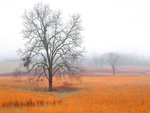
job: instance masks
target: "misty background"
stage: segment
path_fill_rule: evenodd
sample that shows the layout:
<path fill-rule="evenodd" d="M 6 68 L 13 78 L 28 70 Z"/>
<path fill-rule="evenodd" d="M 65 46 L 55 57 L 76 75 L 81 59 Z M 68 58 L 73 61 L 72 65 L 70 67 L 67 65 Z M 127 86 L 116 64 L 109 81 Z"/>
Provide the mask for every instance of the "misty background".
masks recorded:
<path fill-rule="evenodd" d="M 99 65 L 95 59 L 100 59 L 97 61 L 101 61 L 100 58 L 111 52 L 119 54 L 119 59 L 118 64 L 128 66 L 149 66 L 150 62 L 150 0 L 81 0 L 50 0 L 52 1 L 46 0 L 42 0 L 43 3 L 48 3 L 52 9 L 56 10 L 60 10 L 66 19 L 70 14 L 77 13 L 81 14 L 83 31 L 82 32 L 83 40 L 83 44 L 86 49 L 85 59 L 83 63 L 88 67 L 95 67 Z M 39 0 L 12 0 L 14 1 L 9 0 L 0 1 L 0 73 L 12 72 L 18 65 L 19 63 L 17 52 L 18 49 L 23 47 L 24 43 L 23 37 L 21 33 L 23 26 L 23 21 L 22 16 L 25 10 L 31 9 L 35 3 L 39 2 Z M 105 66 L 109 64 L 103 59 Z"/>

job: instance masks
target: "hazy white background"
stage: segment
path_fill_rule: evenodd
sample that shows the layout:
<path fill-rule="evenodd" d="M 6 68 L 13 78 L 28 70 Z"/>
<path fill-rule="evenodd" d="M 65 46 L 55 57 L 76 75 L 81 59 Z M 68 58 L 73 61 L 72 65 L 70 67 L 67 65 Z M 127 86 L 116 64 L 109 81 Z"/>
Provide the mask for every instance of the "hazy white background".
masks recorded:
<path fill-rule="evenodd" d="M 84 29 L 82 33 L 84 40 L 84 45 L 88 53 L 101 53 L 113 51 L 113 52 L 132 53 L 140 54 L 145 55 L 150 55 L 150 0 L 41 0 L 43 1 L 35 0 L 0 0 L 0 59 L 7 59 L 12 57 L 16 57 L 16 53 L 17 49 L 22 47 L 23 43 L 21 31 L 23 29 L 22 20 L 22 16 L 25 9 L 31 9 L 35 3 L 39 2 L 48 3 L 52 9 L 57 10 L 61 10 L 65 17 L 74 13 L 79 13 L 82 17 L 82 25 Z"/>

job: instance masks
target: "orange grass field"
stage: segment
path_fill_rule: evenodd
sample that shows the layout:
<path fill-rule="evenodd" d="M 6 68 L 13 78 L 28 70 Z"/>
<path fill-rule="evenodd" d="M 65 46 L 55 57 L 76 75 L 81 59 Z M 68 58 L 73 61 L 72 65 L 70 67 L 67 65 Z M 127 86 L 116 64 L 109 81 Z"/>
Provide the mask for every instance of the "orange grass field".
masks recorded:
<path fill-rule="evenodd" d="M 150 113 L 150 77 L 146 76 L 115 76 L 117 77 L 109 76 L 82 76 L 79 80 L 67 79 L 58 80 L 54 77 L 54 92 L 50 93 L 46 91 L 47 87 L 47 83 L 45 80 L 40 82 L 38 86 L 34 86 L 28 79 L 27 77 L 22 77 L 20 81 L 11 76 L 0 76 L 0 113 Z"/>

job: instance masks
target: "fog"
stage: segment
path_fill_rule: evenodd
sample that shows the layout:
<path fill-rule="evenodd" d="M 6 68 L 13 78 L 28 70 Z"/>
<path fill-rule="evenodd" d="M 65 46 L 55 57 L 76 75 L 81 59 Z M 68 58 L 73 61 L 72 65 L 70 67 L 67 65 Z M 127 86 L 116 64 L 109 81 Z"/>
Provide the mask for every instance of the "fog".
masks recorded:
<path fill-rule="evenodd" d="M 84 66 L 85 66 L 89 68 L 91 67 L 92 68 L 97 68 L 101 69 L 101 68 L 109 66 L 110 68 L 109 64 L 110 66 L 109 61 L 109 55 L 111 54 L 115 54 L 113 55 L 117 56 L 117 66 L 121 67 L 122 66 L 130 66 L 134 67 L 143 66 L 148 66 L 149 68 L 150 64 L 150 57 L 138 56 L 140 55 L 133 54 L 129 54 L 117 53 L 113 53 L 109 52 L 111 53 L 99 54 L 94 54 L 85 58 L 84 63 L 83 62 Z"/>
<path fill-rule="evenodd" d="M 83 44 L 86 50 L 85 58 L 86 57 L 90 58 L 90 56 L 106 54 L 112 52 L 124 55 L 125 59 L 135 59 L 135 55 L 137 59 L 149 59 L 150 53 L 150 0 L 81 0 L 53 0 L 47 1 L 49 0 L 42 0 L 43 3 L 48 3 L 52 9 L 56 10 L 60 10 L 65 18 L 74 13 L 78 13 L 81 14 L 83 31 L 82 32 L 83 40 Z M 25 9 L 31 9 L 35 3 L 39 2 L 39 0 L 33 0 L 35 1 L 27 0 L 1 0 L 0 3 L 0 16 L 1 14 L 0 23 L 0 72 L 6 72 L 14 69 L 10 69 L 18 64 L 10 62 L 10 64 L 7 63 L 10 61 L 5 59 L 18 59 L 17 50 L 23 47 L 24 43 L 23 37 L 21 32 L 23 28 L 23 24 L 22 16 Z M 138 60 L 134 62 L 140 62 Z M 9 70 L 7 64 L 9 66 Z"/>
<path fill-rule="evenodd" d="M 5 61 L 0 61 L 0 73 L 10 73 L 15 71 L 15 69 L 19 67 L 19 61 L 13 60 L 3 60 Z"/>

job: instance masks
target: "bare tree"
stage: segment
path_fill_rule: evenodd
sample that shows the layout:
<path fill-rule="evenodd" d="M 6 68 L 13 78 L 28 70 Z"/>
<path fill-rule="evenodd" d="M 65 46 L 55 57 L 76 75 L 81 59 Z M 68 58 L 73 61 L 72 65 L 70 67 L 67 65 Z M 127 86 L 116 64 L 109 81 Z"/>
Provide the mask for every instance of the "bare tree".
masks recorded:
<path fill-rule="evenodd" d="M 108 63 L 111 65 L 113 73 L 113 76 L 115 76 L 117 63 L 118 63 L 119 56 L 117 54 L 113 53 L 109 53 L 108 56 Z"/>
<path fill-rule="evenodd" d="M 82 44 L 81 31 L 82 30 L 81 25 L 80 15 L 75 15 L 71 16 L 69 22 L 65 23 L 62 19 L 62 14 L 58 11 L 50 10 L 49 5 L 37 4 L 36 4 L 33 9 L 29 11 L 25 11 L 23 18 L 24 20 L 24 28 L 23 33 L 24 37 L 27 41 L 25 45 L 25 49 L 21 50 L 22 53 L 21 58 L 24 64 L 24 68 L 25 66 L 30 74 L 31 73 L 36 77 L 36 81 L 38 81 L 41 77 L 45 76 L 48 80 L 49 86 L 49 91 L 52 91 L 53 89 L 52 85 L 53 81 L 53 76 L 57 74 L 60 75 L 64 74 L 72 76 L 76 75 L 80 70 L 80 64 L 79 62 L 84 52 L 84 51 L 81 45 Z"/>
<path fill-rule="evenodd" d="M 101 55 L 99 59 L 99 63 L 101 70 L 103 68 L 105 61 L 105 59 L 103 55 Z"/>
<path fill-rule="evenodd" d="M 94 67 L 99 68 L 99 67 L 102 68 L 104 64 L 104 59 L 103 55 L 94 55 L 92 59 L 92 60 Z"/>

